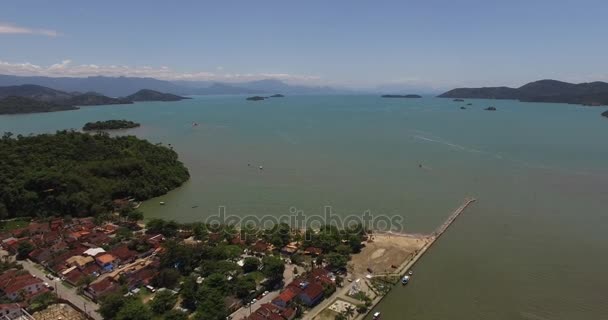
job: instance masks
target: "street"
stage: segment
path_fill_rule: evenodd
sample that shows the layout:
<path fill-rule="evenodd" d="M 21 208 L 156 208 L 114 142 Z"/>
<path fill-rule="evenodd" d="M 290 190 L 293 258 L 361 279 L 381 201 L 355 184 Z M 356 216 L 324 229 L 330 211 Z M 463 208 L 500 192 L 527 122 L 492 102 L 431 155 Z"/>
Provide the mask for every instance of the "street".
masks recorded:
<path fill-rule="evenodd" d="M 242 307 L 230 315 L 233 320 L 240 320 L 245 318 L 248 316 L 260 306 L 265 303 L 269 303 L 280 294 L 280 290 L 276 290 L 270 292 L 265 296 L 260 299 L 254 304 L 249 307 Z M 283 275 L 285 284 L 292 282 L 296 275 L 292 272 L 295 265 L 291 264 L 285 264 L 285 270 Z M 298 267 L 299 273 L 303 272 L 302 268 Z"/>
<path fill-rule="evenodd" d="M 96 311 L 99 307 L 99 305 L 78 294 L 76 288 L 68 288 L 62 284 L 59 279 L 51 280 L 46 277 L 47 272 L 36 268 L 36 264 L 28 260 L 17 261 L 29 272 L 55 288 L 54 292 L 61 298 L 69 301 L 96 320 L 103 320 L 102 316 Z"/>

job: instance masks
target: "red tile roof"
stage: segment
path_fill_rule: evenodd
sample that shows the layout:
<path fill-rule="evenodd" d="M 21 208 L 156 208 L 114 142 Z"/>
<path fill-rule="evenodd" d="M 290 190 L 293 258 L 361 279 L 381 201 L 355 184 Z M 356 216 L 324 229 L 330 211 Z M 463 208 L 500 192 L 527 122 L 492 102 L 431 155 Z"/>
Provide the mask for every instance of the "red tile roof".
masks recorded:
<path fill-rule="evenodd" d="M 311 283 L 303 290 L 302 294 L 303 294 L 307 296 L 312 300 L 313 300 L 321 295 L 323 295 L 323 286 L 317 283 Z"/>

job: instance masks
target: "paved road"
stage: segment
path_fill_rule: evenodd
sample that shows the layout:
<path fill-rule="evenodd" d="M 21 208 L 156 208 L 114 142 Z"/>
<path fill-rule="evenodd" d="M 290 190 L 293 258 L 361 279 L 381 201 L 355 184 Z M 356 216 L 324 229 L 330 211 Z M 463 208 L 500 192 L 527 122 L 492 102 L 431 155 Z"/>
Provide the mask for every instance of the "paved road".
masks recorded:
<path fill-rule="evenodd" d="M 61 298 L 69 301 L 83 311 L 86 310 L 86 313 L 96 320 L 103 320 L 102 316 L 96 311 L 99 307 L 99 305 L 78 294 L 76 288 L 68 288 L 62 284 L 60 280 L 50 280 L 46 278 L 46 274 L 43 270 L 36 268 L 36 264 L 28 260 L 18 262 L 23 265 L 24 269 L 30 272 L 31 274 L 36 276 L 55 288 L 55 293 Z"/>
<path fill-rule="evenodd" d="M 276 290 L 268 293 L 268 294 L 260 299 L 254 304 L 249 307 L 243 307 L 231 314 L 232 320 L 240 320 L 245 318 L 250 315 L 250 313 L 258 309 L 261 305 L 265 303 L 269 303 L 280 294 L 280 290 Z M 285 284 L 292 282 L 295 276 L 293 273 L 294 264 L 285 264 L 284 279 Z M 298 267 L 300 273 L 304 272 L 302 268 Z"/>

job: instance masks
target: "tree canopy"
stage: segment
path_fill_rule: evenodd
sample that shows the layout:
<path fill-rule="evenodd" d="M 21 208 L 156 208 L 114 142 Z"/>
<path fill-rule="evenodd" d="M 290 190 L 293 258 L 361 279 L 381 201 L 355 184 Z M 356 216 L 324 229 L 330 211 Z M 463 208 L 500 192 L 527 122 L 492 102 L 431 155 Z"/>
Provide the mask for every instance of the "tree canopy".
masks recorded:
<path fill-rule="evenodd" d="M 169 148 L 130 136 L 111 137 L 106 134 L 88 134 L 71 131 L 59 131 L 54 134 L 45 134 L 25 137 L 20 135 L 16 137 L 6 132 L 0 140 L 0 207 L 8 212 L 8 217 L 23 216 L 45 216 L 62 215 L 81 216 L 94 215 L 111 208 L 111 200 L 119 198 L 132 197 L 142 200 L 161 195 L 179 186 L 189 178 L 189 172 L 178 159 L 177 154 Z"/>

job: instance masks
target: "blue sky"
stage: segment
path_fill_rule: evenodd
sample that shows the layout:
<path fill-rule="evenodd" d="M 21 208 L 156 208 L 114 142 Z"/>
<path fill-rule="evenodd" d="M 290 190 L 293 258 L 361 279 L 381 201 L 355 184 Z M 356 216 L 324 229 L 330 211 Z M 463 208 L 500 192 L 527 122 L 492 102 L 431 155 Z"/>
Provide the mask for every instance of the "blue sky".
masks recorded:
<path fill-rule="evenodd" d="M 507 85 L 517 86 L 540 78 L 552 78 L 576 82 L 608 79 L 608 1 L 531 0 L 527 1 L 328 1 L 124 1 L 47 1 L 9 0 L 3 2 L 0 12 L 0 73 L 81 76 L 96 74 L 153 76 L 157 78 L 238 81 L 273 77 L 296 83 L 320 84 L 364 88 L 383 86 L 434 88 L 447 88 L 456 86 Z"/>

